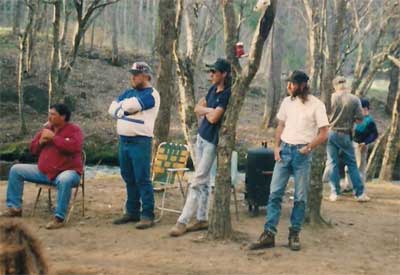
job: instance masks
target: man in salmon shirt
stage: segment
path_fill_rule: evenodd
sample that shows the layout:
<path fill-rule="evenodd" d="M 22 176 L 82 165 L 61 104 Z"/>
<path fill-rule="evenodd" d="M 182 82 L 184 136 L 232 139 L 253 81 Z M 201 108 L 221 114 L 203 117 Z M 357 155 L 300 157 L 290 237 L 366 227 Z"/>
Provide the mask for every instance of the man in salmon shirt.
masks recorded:
<path fill-rule="evenodd" d="M 38 164 L 16 164 L 11 167 L 9 174 L 7 193 L 7 211 L 0 216 L 6 217 L 18 217 L 22 216 L 22 201 L 24 181 L 57 186 L 57 205 L 54 218 L 46 225 L 46 229 L 57 229 L 64 226 L 64 222 L 68 208 L 71 195 L 71 189 L 79 184 L 81 174 L 83 170 L 82 157 L 83 134 L 80 128 L 76 125 L 69 122 L 71 113 L 67 106 L 63 104 L 55 104 L 50 107 L 48 118 L 48 122 L 45 127 L 38 132 L 31 143 L 30 147 L 31 153 L 38 156 Z"/>

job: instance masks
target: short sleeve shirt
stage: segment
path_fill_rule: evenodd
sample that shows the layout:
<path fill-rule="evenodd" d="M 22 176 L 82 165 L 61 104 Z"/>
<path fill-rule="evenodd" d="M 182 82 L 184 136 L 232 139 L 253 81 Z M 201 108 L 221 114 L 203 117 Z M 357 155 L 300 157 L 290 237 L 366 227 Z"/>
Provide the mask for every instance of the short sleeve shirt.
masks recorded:
<path fill-rule="evenodd" d="M 297 145 L 310 143 L 318 134 L 318 129 L 322 127 L 329 126 L 329 123 L 325 106 L 319 99 L 309 94 L 307 101 L 304 103 L 297 97 L 293 98 L 289 96 L 284 99 L 277 114 L 277 119 L 285 122 L 285 126 L 281 136 L 281 140 L 289 144 Z"/>
<path fill-rule="evenodd" d="M 344 92 L 340 93 L 336 93 L 332 94 L 332 101 L 331 99 L 332 111 L 330 117 L 331 129 L 340 131 L 351 132 L 353 128 L 354 122 L 357 120 L 362 120 L 363 118 L 361 107 L 361 103 L 360 99 L 356 96 L 348 92 Z"/>
<path fill-rule="evenodd" d="M 222 108 L 226 110 L 229 100 L 231 93 L 230 87 L 226 89 L 221 92 L 217 92 L 217 88 L 214 84 L 209 90 L 206 96 L 207 107 L 216 109 L 218 107 Z M 218 144 L 218 134 L 222 123 L 222 118 L 217 123 L 213 124 L 208 121 L 206 117 L 204 117 L 200 124 L 198 132 L 201 137 L 206 140 L 216 145 Z"/>

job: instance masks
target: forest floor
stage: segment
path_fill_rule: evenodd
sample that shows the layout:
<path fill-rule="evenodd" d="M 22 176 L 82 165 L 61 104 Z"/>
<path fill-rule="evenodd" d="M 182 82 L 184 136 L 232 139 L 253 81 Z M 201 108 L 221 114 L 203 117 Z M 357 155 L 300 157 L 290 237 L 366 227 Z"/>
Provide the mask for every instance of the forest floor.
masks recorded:
<path fill-rule="evenodd" d="M 243 194 L 239 190 L 239 210 L 240 220 L 236 221 L 232 206 L 232 218 L 235 241 L 211 241 L 206 239 L 204 232 L 191 233 L 179 238 L 172 238 L 167 235 L 176 220 L 176 214 L 167 213 L 160 223 L 154 227 L 145 231 L 136 230 L 132 224 L 118 226 L 112 225 L 112 220 L 120 215 L 125 196 L 125 191 L 121 178 L 114 176 L 87 180 L 86 216 L 81 218 L 79 195 L 75 210 L 68 225 L 60 230 L 48 231 L 43 227 L 51 216 L 47 209 L 45 195 L 40 202 L 35 217 L 30 216 L 37 187 L 27 184 L 25 188 L 24 216 L 21 220 L 32 230 L 41 242 L 52 274 L 305 274 L 341 274 L 385 274 L 389 275 L 400 274 L 400 185 L 389 183 L 369 183 L 366 188 L 373 201 L 364 204 L 356 202 L 349 196 L 335 203 L 323 200 L 322 214 L 332 225 L 322 229 L 312 229 L 306 225 L 301 235 L 302 250 L 298 252 L 291 252 L 287 246 L 287 230 L 291 204 L 291 186 L 284 200 L 276 247 L 272 249 L 253 252 L 247 250 L 247 244 L 257 239 L 262 230 L 264 221 L 264 210 L 258 217 L 250 217 L 243 200 Z M 4 210 L 6 184 L 3 180 L 0 184 L 0 211 Z M 176 189 L 170 197 L 170 203 L 179 208 L 181 204 Z M 159 203 L 160 194 L 156 198 Z"/>

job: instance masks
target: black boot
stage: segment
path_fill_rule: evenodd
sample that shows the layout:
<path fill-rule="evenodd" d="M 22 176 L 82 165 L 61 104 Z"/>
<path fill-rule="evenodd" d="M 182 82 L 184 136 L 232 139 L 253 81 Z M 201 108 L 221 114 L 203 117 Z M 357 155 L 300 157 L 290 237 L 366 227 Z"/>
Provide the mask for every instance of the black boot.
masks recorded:
<path fill-rule="evenodd" d="M 250 244 L 249 249 L 250 250 L 254 250 L 266 248 L 271 248 L 275 246 L 275 234 L 269 231 L 264 231 L 260 236 L 257 242 L 255 243 Z"/>
<path fill-rule="evenodd" d="M 125 214 L 122 217 L 118 218 L 113 221 L 113 224 L 117 225 L 124 224 L 131 222 L 136 222 L 140 221 L 140 217 L 136 217 Z"/>
<path fill-rule="evenodd" d="M 289 228 L 289 238 L 288 236 L 289 244 L 288 243 L 289 247 L 292 251 L 299 251 L 301 248 L 299 236 L 299 231 L 296 231 L 291 228 Z"/>

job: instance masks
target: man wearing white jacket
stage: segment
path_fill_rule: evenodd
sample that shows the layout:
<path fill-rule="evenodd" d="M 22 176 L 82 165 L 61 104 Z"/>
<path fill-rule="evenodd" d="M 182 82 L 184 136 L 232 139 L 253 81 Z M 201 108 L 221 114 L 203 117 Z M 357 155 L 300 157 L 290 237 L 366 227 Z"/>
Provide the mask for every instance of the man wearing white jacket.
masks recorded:
<path fill-rule="evenodd" d="M 108 111 L 111 116 L 117 120 L 117 132 L 119 136 L 119 159 L 121 175 L 126 184 L 127 196 L 124 215 L 120 218 L 114 220 L 113 224 L 123 224 L 131 222 L 137 222 L 136 229 L 146 229 L 154 225 L 154 198 L 153 189 L 150 178 L 150 169 L 152 150 L 152 140 L 155 121 L 158 113 L 160 102 L 159 94 L 151 85 L 151 69 L 147 63 L 143 62 L 135 62 L 130 70 L 131 76 L 130 80 L 132 88 L 125 91 L 111 103 Z"/>

